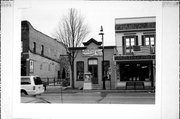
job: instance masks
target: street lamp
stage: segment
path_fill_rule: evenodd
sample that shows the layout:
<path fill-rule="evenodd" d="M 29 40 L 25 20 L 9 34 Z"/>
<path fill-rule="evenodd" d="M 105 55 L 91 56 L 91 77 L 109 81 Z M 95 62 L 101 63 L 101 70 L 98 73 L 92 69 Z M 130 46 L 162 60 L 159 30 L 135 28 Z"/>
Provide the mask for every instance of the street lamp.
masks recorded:
<path fill-rule="evenodd" d="M 103 56 L 102 67 L 102 76 L 103 86 L 103 90 L 106 90 L 105 86 L 105 82 L 104 71 L 104 41 L 103 37 L 104 35 L 103 30 L 103 26 L 101 26 L 100 33 L 98 34 L 102 36 L 102 43 L 103 47 L 102 51 L 103 55 L 102 58 Z"/>

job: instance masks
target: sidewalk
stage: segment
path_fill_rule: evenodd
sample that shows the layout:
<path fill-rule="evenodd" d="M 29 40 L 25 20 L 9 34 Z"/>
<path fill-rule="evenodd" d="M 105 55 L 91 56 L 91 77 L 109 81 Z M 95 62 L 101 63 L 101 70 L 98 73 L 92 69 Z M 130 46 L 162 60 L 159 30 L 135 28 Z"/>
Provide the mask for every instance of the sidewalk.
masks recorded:
<path fill-rule="evenodd" d="M 110 89 L 104 90 L 99 89 L 95 90 L 97 89 L 87 90 L 73 89 L 72 89 L 68 87 L 54 86 L 47 86 L 46 89 L 45 93 L 62 93 L 60 92 L 65 93 L 91 93 L 95 92 L 114 93 L 154 93 L 154 91 L 148 90 L 122 90 L 118 89 L 108 90 Z"/>

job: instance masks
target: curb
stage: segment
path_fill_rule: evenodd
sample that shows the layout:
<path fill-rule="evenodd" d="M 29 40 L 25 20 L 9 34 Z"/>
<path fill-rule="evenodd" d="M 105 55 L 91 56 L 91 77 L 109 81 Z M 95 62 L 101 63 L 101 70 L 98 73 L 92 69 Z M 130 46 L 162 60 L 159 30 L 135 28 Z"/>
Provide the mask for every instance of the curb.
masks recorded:
<path fill-rule="evenodd" d="M 65 93 L 92 93 L 96 92 L 107 93 L 153 93 L 151 94 L 155 93 L 154 90 L 82 90 L 74 89 L 76 90 L 70 89 L 66 89 L 65 87 L 62 91 L 61 88 L 57 88 L 55 89 L 51 89 L 53 90 L 49 89 L 48 91 L 48 89 L 44 92 L 47 93 L 62 93 L 60 92 Z"/>

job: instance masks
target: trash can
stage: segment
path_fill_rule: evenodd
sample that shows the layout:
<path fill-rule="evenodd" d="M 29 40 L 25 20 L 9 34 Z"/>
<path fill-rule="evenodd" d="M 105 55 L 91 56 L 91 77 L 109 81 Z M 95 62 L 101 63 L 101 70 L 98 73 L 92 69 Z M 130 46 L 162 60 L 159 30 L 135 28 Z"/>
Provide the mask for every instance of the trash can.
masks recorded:
<path fill-rule="evenodd" d="M 91 90 L 92 88 L 92 80 L 91 82 L 92 74 L 90 72 L 86 72 L 85 74 L 84 72 L 84 82 L 83 89 L 86 90 Z"/>

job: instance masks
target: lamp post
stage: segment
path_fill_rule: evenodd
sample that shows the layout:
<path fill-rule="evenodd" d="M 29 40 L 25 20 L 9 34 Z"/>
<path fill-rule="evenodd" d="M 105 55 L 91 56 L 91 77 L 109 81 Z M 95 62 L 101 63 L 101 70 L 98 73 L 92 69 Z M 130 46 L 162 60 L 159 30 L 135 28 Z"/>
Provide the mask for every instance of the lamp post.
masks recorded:
<path fill-rule="evenodd" d="M 104 35 L 103 30 L 103 26 L 101 26 L 100 33 L 98 34 L 102 36 L 102 46 L 103 44 L 102 48 L 103 46 L 102 51 L 103 54 L 102 59 L 103 57 L 102 66 L 102 76 L 103 86 L 103 90 L 106 90 L 105 86 L 105 82 L 104 71 L 104 38 L 103 40 Z"/>

